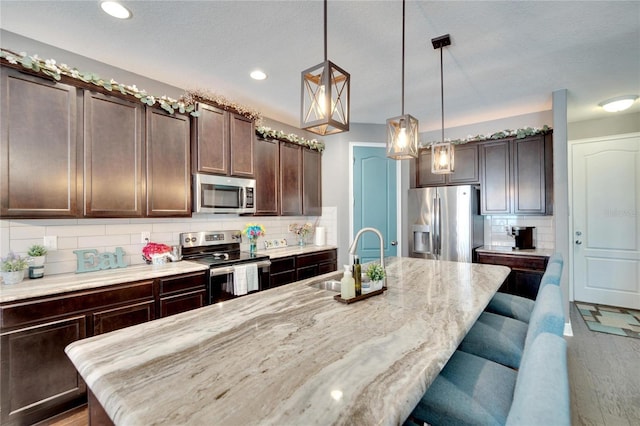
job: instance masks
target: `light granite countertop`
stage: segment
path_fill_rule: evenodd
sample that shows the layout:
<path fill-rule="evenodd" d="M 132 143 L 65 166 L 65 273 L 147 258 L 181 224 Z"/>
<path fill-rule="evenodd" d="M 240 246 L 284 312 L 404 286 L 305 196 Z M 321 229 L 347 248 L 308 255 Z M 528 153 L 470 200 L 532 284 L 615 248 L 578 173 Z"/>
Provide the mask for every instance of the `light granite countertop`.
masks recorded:
<path fill-rule="evenodd" d="M 295 245 L 280 248 L 266 249 L 259 249 L 257 254 L 264 255 L 268 255 L 272 259 L 280 258 L 290 256 L 303 254 L 307 254 L 327 250 L 335 249 L 338 247 L 329 245 L 319 246 L 307 244 L 303 246 Z"/>
<path fill-rule="evenodd" d="M 6 285 L 0 282 L 0 303 L 13 302 L 19 300 L 37 297 L 47 296 L 117 284 L 172 275 L 210 269 L 207 266 L 197 262 L 181 261 L 179 262 L 171 262 L 164 265 L 150 265 L 142 264 L 132 265 L 122 268 L 76 274 L 65 274 L 47 275 L 39 279 L 31 279 L 25 278 L 21 283 L 13 285 Z M 269 256 L 273 259 L 289 256 L 316 252 L 337 248 L 333 246 L 324 246 L 306 245 L 304 246 L 290 246 L 278 249 L 264 250 L 259 250 L 259 254 Z"/>
<path fill-rule="evenodd" d="M 165 276 L 208 270 L 208 266 L 194 262 L 181 261 L 167 263 L 163 265 L 150 265 L 142 264 L 129 266 L 125 268 L 112 269 L 101 271 L 76 274 L 60 274 L 47 276 L 37 279 L 30 279 L 26 278 L 20 283 L 12 285 L 0 284 L 0 303 L 12 302 L 18 300 L 60 294 L 75 291 L 84 290 L 133 281 L 158 278 Z"/>
<path fill-rule="evenodd" d="M 97 399 L 116 425 L 143 425 L 330 424 L 402 424 L 509 273 L 509 267 L 408 258 L 387 258 L 387 292 L 349 305 L 334 300 L 335 293 L 310 287 L 310 283 L 340 276 L 336 272 L 72 343 L 66 352 Z"/>
<path fill-rule="evenodd" d="M 546 257 L 550 257 L 555 251 L 551 249 L 543 249 L 539 248 L 533 249 L 525 249 L 515 250 L 509 246 L 483 246 L 476 249 L 477 252 L 499 254 L 522 255 L 535 256 Z"/>

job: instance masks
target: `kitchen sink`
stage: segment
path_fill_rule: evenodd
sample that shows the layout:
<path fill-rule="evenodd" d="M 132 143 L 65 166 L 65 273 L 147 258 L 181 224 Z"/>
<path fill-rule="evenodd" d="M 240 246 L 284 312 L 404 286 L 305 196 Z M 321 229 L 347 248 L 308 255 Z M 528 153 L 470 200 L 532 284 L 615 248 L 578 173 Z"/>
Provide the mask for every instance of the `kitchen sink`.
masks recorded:
<path fill-rule="evenodd" d="M 324 281 L 320 281 L 309 284 L 310 287 L 318 288 L 318 289 L 331 291 L 336 292 L 340 292 L 341 290 L 341 282 L 336 280 L 328 280 Z"/>

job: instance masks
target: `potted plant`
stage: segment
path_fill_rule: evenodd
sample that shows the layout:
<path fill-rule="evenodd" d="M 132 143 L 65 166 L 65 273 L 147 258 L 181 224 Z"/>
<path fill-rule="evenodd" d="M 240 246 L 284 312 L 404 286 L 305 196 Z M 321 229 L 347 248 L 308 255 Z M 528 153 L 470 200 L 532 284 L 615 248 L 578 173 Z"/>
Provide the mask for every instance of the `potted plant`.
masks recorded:
<path fill-rule="evenodd" d="M 1 259 L 0 262 L 0 272 L 4 284 L 16 284 L 22 281 L 24 277 L 24 272 L 28 267 L 28 262 L 27 258 L 17 255 L 13 252 L 9 252 L 8 256 Z"/>
<path fill-rule="evenodd" d="M 366 275 L 370 281 L 370 291 L 373 291 L 382 289 L 384 285 L 384 280 L 386 275 L 384 268 L 380 264 L 376 263 L 370 263 L 366 270 Z"/>
<path fill-rule="evenodd" d="M 28 250 L 27 255 L 32 258 L 32 266 L 40 266 L 44 265 L 46 259 L 47 249 L 41 245 L 35 244 L 30 246 Z"/>

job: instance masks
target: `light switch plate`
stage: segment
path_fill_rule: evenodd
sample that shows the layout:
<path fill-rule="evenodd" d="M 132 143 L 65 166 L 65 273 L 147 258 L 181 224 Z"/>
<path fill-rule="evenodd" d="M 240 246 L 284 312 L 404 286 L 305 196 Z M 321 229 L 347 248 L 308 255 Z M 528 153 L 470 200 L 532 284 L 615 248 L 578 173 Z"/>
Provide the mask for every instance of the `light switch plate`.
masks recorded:
<path fill-rule="evenodd" d="M 43 241 L 43 246 L 49 250 L 57 250 L 57 236 L 44 236 Z"/>
<path fill-rule="evenodd" d="M 141 232 L 141 241 L 139 241 L 143 244 L 147 244 L 146 243 L 150 242 L 150 232 Z"/>

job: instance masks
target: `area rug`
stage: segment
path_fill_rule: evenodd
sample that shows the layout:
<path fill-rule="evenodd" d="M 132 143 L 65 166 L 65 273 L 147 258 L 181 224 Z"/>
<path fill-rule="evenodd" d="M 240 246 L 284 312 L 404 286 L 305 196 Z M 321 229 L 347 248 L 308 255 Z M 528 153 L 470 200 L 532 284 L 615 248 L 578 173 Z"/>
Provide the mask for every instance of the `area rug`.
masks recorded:
<path fill-rule="evenodd" d="M 574 302 L 589 329 L 593 331 L 611 334 L 628 337 L 640 338 L 640 311 L 630 309 L 580 302 Z"/>

